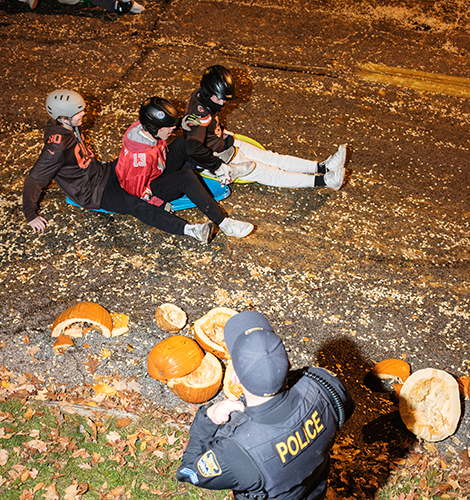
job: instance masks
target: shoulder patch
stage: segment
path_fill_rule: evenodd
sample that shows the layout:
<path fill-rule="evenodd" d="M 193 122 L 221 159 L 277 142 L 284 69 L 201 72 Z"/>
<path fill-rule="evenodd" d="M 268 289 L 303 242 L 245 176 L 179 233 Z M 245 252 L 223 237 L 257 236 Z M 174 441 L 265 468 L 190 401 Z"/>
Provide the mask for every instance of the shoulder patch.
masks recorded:
<path fill-rule="evenodd" d="M 199 480 L 196 472 L 191 469 L 186 467 L 187 468 L 179 469 L 181 470 L 179 472 L 183 475 L 188 476 L 190 480 L 193 484 L 198 484 L 199 482 Z"/>
<path fill-rule="evenodd" d="M 213 477 L 220 476 L 222 473 L 221 467 L 218 463 L 217 458 L 215 454 L 212 450 L 208 450 L 199 460 L 197 466 L 199 471 L 203 477 Z"/>

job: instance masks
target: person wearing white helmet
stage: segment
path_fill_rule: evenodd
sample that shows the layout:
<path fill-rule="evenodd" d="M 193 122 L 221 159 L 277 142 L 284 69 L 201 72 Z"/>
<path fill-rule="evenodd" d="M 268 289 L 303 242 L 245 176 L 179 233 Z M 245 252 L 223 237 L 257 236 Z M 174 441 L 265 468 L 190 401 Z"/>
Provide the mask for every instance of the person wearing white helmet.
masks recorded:
<path fill-rule="evenodd" d="M 86 145 L 82 137 L 80 129 L 85 111 L 86 103 L 80 94 L 71 90 L 59 89 L 50 93 L 46 100 L 46 110 L 50 117 L 46 125 L 44 136 L 44 146 L 38 159 L 25 179 L 23 191 L 23 211 L 27 222 L 34 232 L 43 233 L 47 225 L 47 220 L 38 214 L 39 204 L 43 192 L 52 181 L 76 204 L 84 208 L 97 209 L 134 216 L 146 224 L 168 233 L 190 236 L 203 243 L 209 243 L 214 223 L 192 224 L 158 206 L 153 205 L 137 196 L 128 193 L 121 186 L 116 174 L 117 159 L 110 163 L 100 162 Z"/>
<path fill-rule="evenodd" d="M 102 8 L 110 12 L 121 14 L 130 13 L 134 14 L 138 14 L 144 11 L 145 7 L 133 0 L 88 0 L 85 2 L 85 0 L 58 0 L 61 4 L 75 5 L 81 2 L 89 3 Z"/>
<path fill-rule="evenodd" d="M 244 181 L 251 181 L 270 186 L 293 188 L 325 186 L 338 191 L 343 184 L 347 151 L 345 145 L 340 145 L 337 151 L 327 159 L 321 162 L 280 154 L 262 149 L 238 138 L 223 128 L 219 121 L 218 114 L 227 101 L 235 98 L 235 81 L 230 71 L 222 65 L 213 65 L 205 69 L 200 82 L 200 87 L 193 92 L 186 107 L 186 115 L 183 120 L 184 135 L 187 140 L 188 153 L 200 167 L 205 169 L 214 175 L 223 183 L 231 182 L 238 178 Z M 227 165 L 247 165 L 251 164 L 253 168 L 239 172 L 234 176 Z"/>

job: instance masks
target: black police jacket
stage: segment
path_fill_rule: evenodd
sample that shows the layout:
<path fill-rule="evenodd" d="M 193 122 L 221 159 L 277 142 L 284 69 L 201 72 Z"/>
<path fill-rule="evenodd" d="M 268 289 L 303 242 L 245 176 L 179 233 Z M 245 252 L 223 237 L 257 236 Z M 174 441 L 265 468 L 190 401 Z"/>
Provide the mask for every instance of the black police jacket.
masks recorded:
<path fill-rule="evenodd" d="M 259 406 L 246 408 L 245 412 L 234 412 L 227 424 L 220 426 L 213 424 L 206 416 L 207 406 L 200 409 L 191 428 L 191 437 L 177 473 L 177 478 L 210 489 L 233 489 L 237 500 L 249 496 L 287 500 L 312 500 L 322 497 L 326 489 L 329 466 L 329 451 L 333 444 L 338 427 L 339 415 L 326 391 L 314 381 L 304 376 L 292 387 Z M 351 415 L 354 405 L 348 392 L 337 378 L 323 369 L 309 368 L 310 372 L 317 373 L 328 382 L 340 399 L 346 419 Z"/>

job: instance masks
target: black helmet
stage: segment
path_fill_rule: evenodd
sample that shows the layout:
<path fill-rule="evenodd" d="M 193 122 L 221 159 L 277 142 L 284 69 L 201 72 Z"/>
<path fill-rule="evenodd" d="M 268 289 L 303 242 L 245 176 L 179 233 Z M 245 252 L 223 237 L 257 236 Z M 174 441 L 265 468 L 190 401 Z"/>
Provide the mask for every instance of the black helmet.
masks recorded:
<path fill-rule="evenodd" d="M 228 69 L 220 65 L 215 65 L 209 67 L 205 70 L 200 83 L 201 88 L 222 100 L 229 100 L 234 98 L 235 90 L 235 86 L 232 74 Z"/>
<path fill-rule="evenodd" d="M 178 111 L 169 101 L 163 98 L 156 97 L 152 97 L 145 100 L 141 105 L 139 113 L 139 118 L 140 122 L 149 133 L 156 138 L 160 128 L 176 126 L 178 121 Z"/>

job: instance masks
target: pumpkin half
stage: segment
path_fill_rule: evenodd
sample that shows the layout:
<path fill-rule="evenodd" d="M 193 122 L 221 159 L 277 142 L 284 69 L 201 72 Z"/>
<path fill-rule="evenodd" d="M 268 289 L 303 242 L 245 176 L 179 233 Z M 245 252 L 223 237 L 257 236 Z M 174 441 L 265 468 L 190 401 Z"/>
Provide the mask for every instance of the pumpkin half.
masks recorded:
<path fill-rule="evenodd" d="M 183 329 L 186 324 L 187 320 L 187 316 L 185 312 L 180 308 L 173 304 L 169 303 L 164 303 L 158 307 L 155 314 L 155 318 L 157 326 L 169 333 L 173 334 L 177 333 Z"/>
<path fill-rule="evenodd" d="M 217 357 L 225 360 L 230 358 L 224 338 L 224 326 L 229 319 L 237 313 L 237 311 L 224 307 L 216 307 L 195 322 L 191 330 L 200 346 L 206 351 L 212 353 Z"/>
<path fill-rule="evenodd" d="M 238 400 L 243 394 L 242 388 L 240 384 L 234 384 L 232 381 L 232 375 L 234 372 L 233 366 L 231 361 L 229 361 L 226 366 L 224 378 L 223 383 L 223 390 L 226 397 L 230 399 L 234 399 Z"/>
<path fill-rule="evenodd" d="M 419 438 L 432 442 L 441 441 L 454 433 L 459 422 L 461 410 L 458 383 L 451 375 L 442 370 L 428 368 L 417 371 L 406 380 L 399 393 L 399 409 L 400 415 L 407 428 Z"/>
<path fill-rule="evenodd" d="M 221 385 L 223 373 L 222 367 L 220 362 L 212 353 L 206 353 L 199 367 L 184 377 L 168 379 L 167 383 L 168 387 L 178 396 L 184 401 L 195 404 L 205 402 L 212 398 L 219 390 Z"/>
<path fill-rule="evenodd" d="M 177 377 L 182 377 L 187 375 L 199 367 L 204 357 L 204 353 L 196 341 L 187 337 L 180 335 L 176 335 L 166 338 L 160 342 L 150 351 L 147 362 L 148 372 L 152 378 L 160 380 L 165 380 Z"/>
<path fill-rule="evenodd" d="M 377 378 L 382 379 L 396 379 L 404 383 L 410 375 L 411 370 L 410 365 L 406 362 L 400 359 L 389 358 L 391 359 L 386 359 L 376 364 L 373 369 L 372 372 Z"/>
<path fill-rule="evenodd" d="M 74 325 L 81 323 L 90 323 L 100 330 L 105 337 L 110 337 L 113 326 L 111 315 L 105 308 L 98 304 L 90 302 L 81 302 L 69 308 L 59 315 L 53 323 L 51 337 L 57 337 L 64 333 L 69 336 L 78 337 L 83 336 L 83 328 L 68 328 Z"/>

